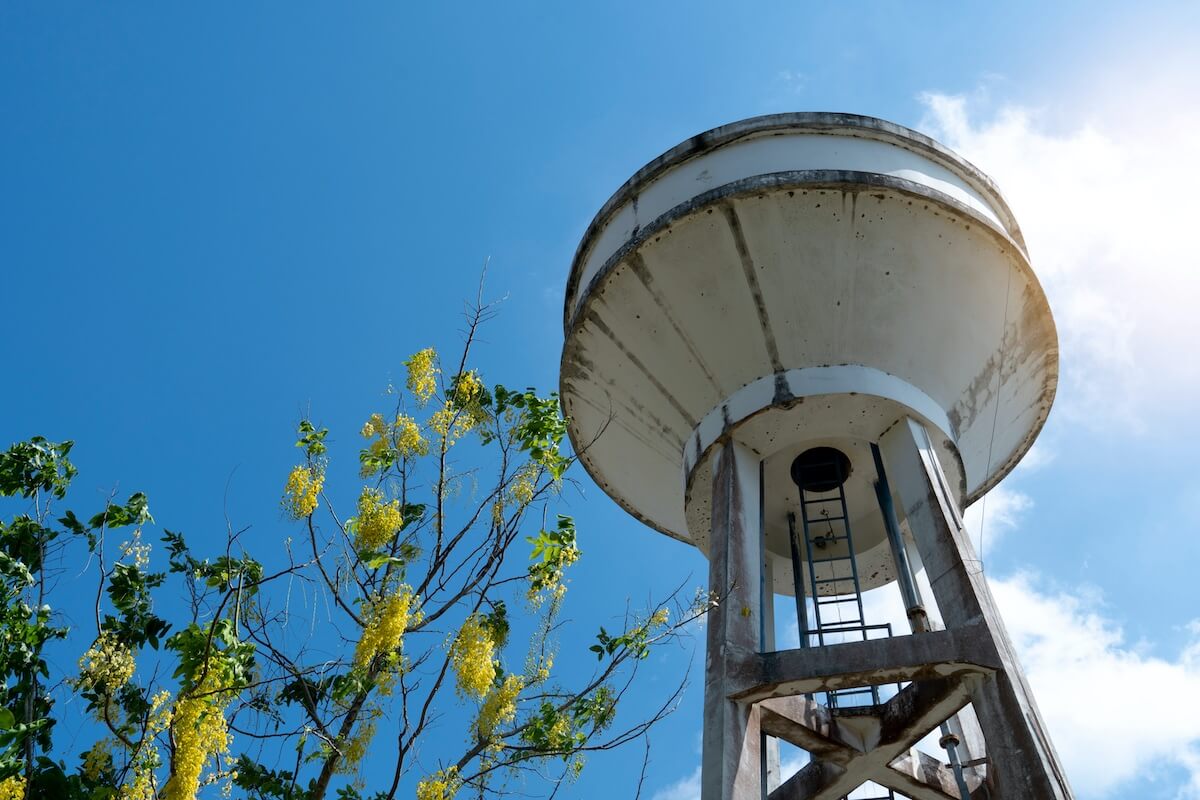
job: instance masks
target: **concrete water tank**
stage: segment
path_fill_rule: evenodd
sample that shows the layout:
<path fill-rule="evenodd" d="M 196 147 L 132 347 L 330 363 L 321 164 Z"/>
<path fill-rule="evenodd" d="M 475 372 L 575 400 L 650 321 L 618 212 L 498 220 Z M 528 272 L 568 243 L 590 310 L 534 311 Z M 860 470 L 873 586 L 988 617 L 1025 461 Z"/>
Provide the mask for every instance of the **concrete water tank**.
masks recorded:
<path fill-rule="evenodd" d="M 788 465 L 802 450 L 834 446 L 851 459 L 847 492 L 863 589 L 893 580 L 894 568 L 872 491 L 871 444 L 905 415 L 921 421 L 932 436 L 950 494 L 965 508 L 1005 476 L 1028 450 L 1050 411 L 1058 373 L 1057 335 L 1045 296 L 1031 268 L 1021 231 L 995 185 L 976 168 L 923 134 L 877 119 L 846 114 L 796 113 L 759 117 L 717 128 L 689 139 L 644 166 L 611 197 L 589 226 L 572 263 L 565 304 L 561 392 L 572 441 L 587 472 L 623 508 L 658 531 L 708 551 L 712 446 L 728 436 L 751 448 L 763 462 L 764 530 L 777 593 L 794 593 L 785 520 L 799 498 L 788 482 Z"/>

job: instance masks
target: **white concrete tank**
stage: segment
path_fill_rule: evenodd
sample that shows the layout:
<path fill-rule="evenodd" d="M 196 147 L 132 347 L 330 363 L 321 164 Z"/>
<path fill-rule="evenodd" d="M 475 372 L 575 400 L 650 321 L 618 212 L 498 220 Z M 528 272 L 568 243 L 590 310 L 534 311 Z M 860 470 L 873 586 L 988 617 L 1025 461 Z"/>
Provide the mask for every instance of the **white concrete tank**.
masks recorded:
<path fill-rule="evenodd" d="M 845 114 L 797 113 L 758 117 L 711 130 L 680 144 L 641 169 L 605 204 L 587 230 L 572 265 L 565 302 L 561 392 L 573 443 L 587 471 L 605 491 L 640 521 L 707 552 L 712 445 L 729 436 L 753 449 L 764 463 L 765 535 L 777 593 L 793 594 L 785 519 L 800 499 L 787 483 L 790 460 L 811 446 L 833 446 L 850 457 L 852 473 L 846 486 L 863 589 L 894 579 L 894 568 L 871 486 L 874 476 L 869 445 L 905 415 L 919 419 L 934 436 L 941 465 L 961 506 L 969 505 L 1008 473 L 1031 445 L 1051 409 L 1058 373 L 1057 335 L 1047 301 L 1030 265 L 1020 230 L 995 185 L 973 166 L 922 134 L 878 119 Z"/>

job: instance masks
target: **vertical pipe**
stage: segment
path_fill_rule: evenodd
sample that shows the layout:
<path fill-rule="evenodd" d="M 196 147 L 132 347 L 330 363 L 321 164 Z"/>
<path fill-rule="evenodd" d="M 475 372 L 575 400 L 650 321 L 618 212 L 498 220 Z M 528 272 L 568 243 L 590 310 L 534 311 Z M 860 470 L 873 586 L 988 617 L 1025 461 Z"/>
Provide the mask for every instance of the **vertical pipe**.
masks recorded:
<path fill-rule="evenodd" d="M 801 558 L 797 541 L 795 526 L 795 514 L 789 511 L 788 518 L 790 551 L 793 570 L 794 593 L 800 642 L 800 647 L 804 648 L 808 647 L 808 623 Z"/>
<path fill-rule="evenodd" d="M 874 487 L 896 568 L 898 581 L 913 633 L 925 632 L 930 629 L 928 619 L 902 537 L 879 447 L 873 442 L 871 448 L 878 480 L 874 483 Z"/>

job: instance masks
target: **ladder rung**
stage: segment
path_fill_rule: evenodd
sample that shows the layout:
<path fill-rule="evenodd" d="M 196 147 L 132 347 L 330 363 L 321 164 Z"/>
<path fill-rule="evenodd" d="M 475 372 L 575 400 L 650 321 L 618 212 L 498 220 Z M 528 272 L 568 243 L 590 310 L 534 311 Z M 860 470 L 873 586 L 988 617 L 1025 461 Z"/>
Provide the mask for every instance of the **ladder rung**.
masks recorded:
<path fill-rule="evenodd" d="M 835 556 L 833 557 L 818 559 L 812 559 L 811 563 L 815 564 L 820 563 L 828 563 L 836 561 L 847 561 L 853 558 L 850 556 Z"/>
<path fill-rule="evenodd" d="M 816 584 L 820 585 L 823 584 L 840 582 L 847 581 L 853 581 L 855 577 L 851 576 L 846 576 L 844 577 L 838 577 L 826 579 L 821 579 L 816 581 Z"/>
<path fill-rule="evenodd" d="M 834 502 L 840 502 L 842 498 L 839 496 L 834 496 L 836 497 L 808 499 L 802 499 L 802 503 L 805 505 L 809 505 Z"/>

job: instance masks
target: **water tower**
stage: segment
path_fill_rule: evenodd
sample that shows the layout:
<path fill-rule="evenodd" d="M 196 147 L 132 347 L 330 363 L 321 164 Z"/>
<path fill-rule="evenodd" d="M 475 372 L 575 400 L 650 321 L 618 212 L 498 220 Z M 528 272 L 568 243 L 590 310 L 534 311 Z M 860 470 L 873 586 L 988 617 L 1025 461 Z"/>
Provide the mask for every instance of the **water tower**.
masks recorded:
<path fill-rule="evenodd" d="M 567 285 L 561 392 L 575 449 L 594 480 L 626 510 L 653 529 L 699 548 L 710 559 L 709 589 L 720 598 L 707 627 L 702 800 L 837 800 L 868 786 L 880 798 L 1017 800 L 1068 799 L 1072 795 L 963 527 L 960 511 L 1004 477 L 1030 447 L 1049 413 L 1057 381 L 1057 336 L 1046 298 L 1031 268 L 1019 226 L 992 181 L 968 163 L 922 134 L 876 119 L 844 114 L 804 113 L 758 117 L 711 130 L 680 144 L 635 173 L 599 211 L 578 248 Z M 907 610 L 911 636 L 864 619 L 862 592 L 896 581 Z M 800 648 L 776 650 L 772 618 L 776 595 L 795 596 Z M 778 740 L 789 741 L 811 755 L 796 775 L 778 775 Z M 943 748 L 934 757 L 913 747 L 931 733 Z"/>

